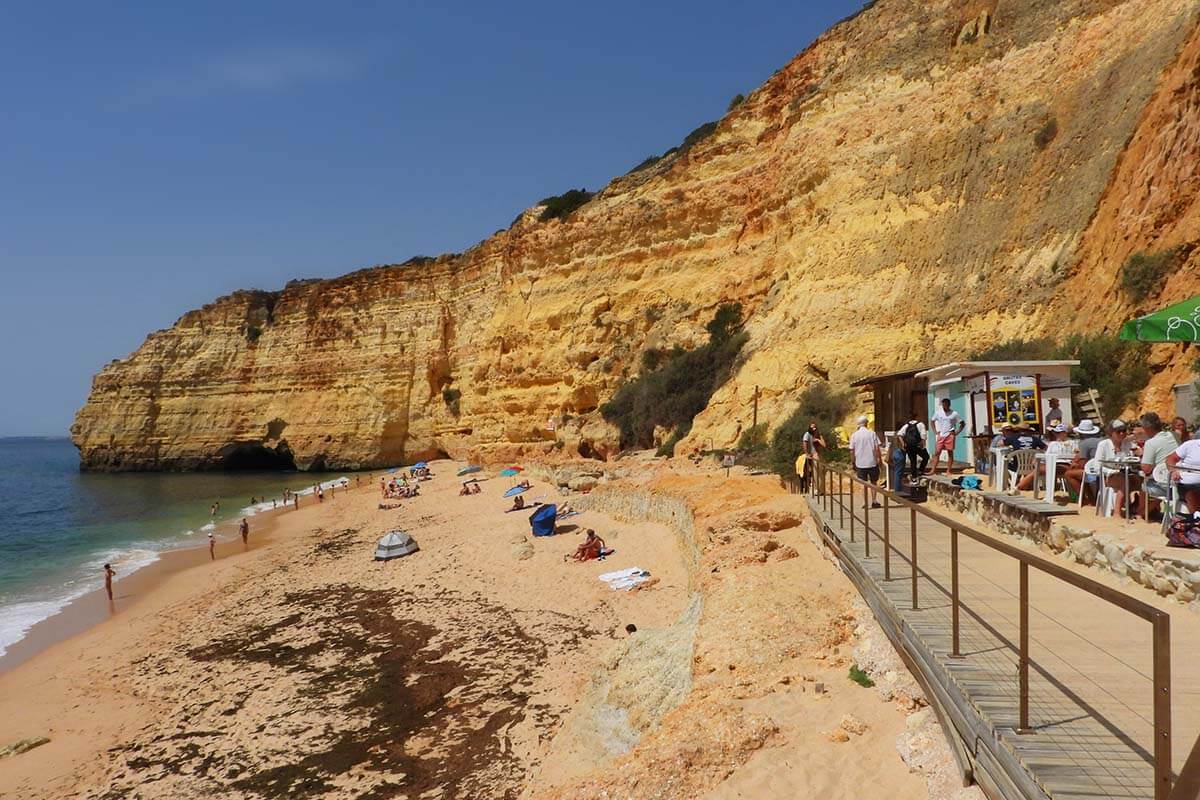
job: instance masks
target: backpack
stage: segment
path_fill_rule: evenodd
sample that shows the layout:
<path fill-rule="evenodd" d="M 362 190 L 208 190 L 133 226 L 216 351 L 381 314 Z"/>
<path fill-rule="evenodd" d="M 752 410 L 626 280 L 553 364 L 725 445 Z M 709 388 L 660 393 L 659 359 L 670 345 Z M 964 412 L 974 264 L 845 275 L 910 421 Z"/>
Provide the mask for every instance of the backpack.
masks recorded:
<path fill-rule="evenodd" d="M 1200 520 L 1193 519 L 1189 514 L 1178 514 L 1172 520 L 1167 532 L 1168 546 L 1179 547 L 1200 548 Z"/>
<path fill-rule="evenodd" d="M 916 422 L 912 420 L 906 424 L 904 431 L 903 440 L 906 448 L 913 448 L 921 445 L 923 438 Z"/>

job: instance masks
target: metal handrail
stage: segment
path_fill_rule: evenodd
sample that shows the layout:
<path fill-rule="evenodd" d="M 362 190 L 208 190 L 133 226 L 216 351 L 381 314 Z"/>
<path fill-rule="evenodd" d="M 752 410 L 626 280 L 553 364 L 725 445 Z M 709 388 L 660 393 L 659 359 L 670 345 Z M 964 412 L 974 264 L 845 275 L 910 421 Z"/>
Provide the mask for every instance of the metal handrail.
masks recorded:
<path fill-rule="evenodd" d="M 888 512 L 893 503 L 910 510 L 911 584 L 912 609 L 918 609 L 917 513 L 946 527 L 950 530 L 951 559 L 952 657 L 961 657 L 959 645 L 958 536 L 962 535 L 1019 561 L 1019 639 L 1018 650 L 1019 704 L 1017 734 L 1032 733 L 1029 723 L 1029 571 L 1031 567 L 1152 623 L 1152 646 L 1155 800 L 1194 800 L 1200 790 L 1200 737 L 1194 747 L 1172 792 L 1170 661 L 1170 614 L 1125 593 L 1049 560 L 1011 545 L 907 499 L 891 490 L 880 488 L 840 469 L 816 460 L 812 465 L 813 472 L 808 491 L 820 499 L 832 522 L 835 505 L 838 512 L 839 526 L 844 527 L 844 514 L 849 510 L 851 542 L 855 540 L 854 484 L 863 486 L 864 513 L 862 522 L 867 549 L 872 535 L 880 536 L 870 528 L 869 492 L 876 492 L 884 498 L 884 528 L 883 532 L 885 580 L 890 580 L 891 529 Z M 845 485 L 848 479 L 851 501 L 847 509 Z"/>

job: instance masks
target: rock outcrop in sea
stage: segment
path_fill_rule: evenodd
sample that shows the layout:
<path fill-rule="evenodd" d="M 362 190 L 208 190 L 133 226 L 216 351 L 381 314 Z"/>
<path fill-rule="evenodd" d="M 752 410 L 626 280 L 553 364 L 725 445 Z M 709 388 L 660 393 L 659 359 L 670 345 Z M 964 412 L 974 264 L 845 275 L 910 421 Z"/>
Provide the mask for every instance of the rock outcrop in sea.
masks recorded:
<path fill-rule="evenodd" d="M 1112 330 L 1134 314 L 1200 293 L 1200 203 L 1200 25 L 1193 0 L 939 0 L 880 0 L 826 33 L 721 119 L 680 148 L 617 179 L 567 216 L 543 221 L 540 206 L 464 253 L 377 267 L 329 280 L 295 281 L 280 291 L 241 291 L 184 315 L 172 328 L 151 334 L 137 352 L 102 368 L 72 430 L 84 468 L 102 470 L 288 465 L 309 468 L 369 467 L 437 453 L 496 459 L 553 452 L 604 457 L 617 449 L 616 434 L 597 409 L 637 369 L 646 348 L 696 344 L 720 302 L 741 302 L 750 337 L 732 378 L 718 391 L 682 445 L 731 442 L 748 423 L 751 398 L 758 386 L 760 420 L 779 421 L 790 411 L 797 390 L 816 380 L 844 381 L 889 368 L 958 357 L 1007 337 Z M 1169 254 L 1174 268 L 1136 305 L 1120 288 L 1120 268 L 1134 253 Z M 1166 345 L 1151 351 L 1155 373 L 1147 400 L 1165 406 L 1166 388 L 1190 376 L 1191 353 Z"/>

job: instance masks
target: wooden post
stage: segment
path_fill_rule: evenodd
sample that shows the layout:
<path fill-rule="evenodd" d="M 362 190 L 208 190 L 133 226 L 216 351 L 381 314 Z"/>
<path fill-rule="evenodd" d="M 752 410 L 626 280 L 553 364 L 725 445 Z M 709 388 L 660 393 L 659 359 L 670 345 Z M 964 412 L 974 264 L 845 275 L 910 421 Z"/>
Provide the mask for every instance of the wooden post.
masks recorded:
<path fill-rule="evenodd" d="M 883 501 L 883 513 L 884 525 L 883 529 L 884 553 L 885 581 L 890 581 L 890 541 L 889 530 L 890 526 L 889 511 L 889 496 L 885 493 Z"/>
<path fill-rule="evenodd" d="M 868 488 L 865 482 L 863 488 L 864 522 L 864 530 L 865 558 L 870 558 L 870 549 L 871 531 L 869 521 L 870 508 L 868 496 Z"/>
<path fill-rule="evenodd" d="M 912 564 L 911 586 L 912 602 L 912 610 L 918 610 L 918 571 L 917 548 L 917 533 L 916 510 L 914 506 L 910 511 L 911 558 Z"/>
<path fill-rule="evenodd" d="M 1155 782 L 1155 800 L 1166 800 L 1171 791 L 1172 771 L 1171 755 L 1170 628 L 1170 617 L 1164 613 L 1153 619 L 1153 666 L 1154 686 L 1153 711 Z"/>
<path fill-rule="evenodd" d="M 959 599 L 958 529 L 951 527 L 951 576 L 952 590 L 951 594 L 952 604 L 952 657 L 961 658 L 960 645 Z"/>
<path fill-rule="evenodd" d="M 1032 733 L 1029 724 L 1029 625 L 1028 602 L 1029 597 L 1028 580 L 1028 564 L 1021 560 L 1019 571 L 1019 654 L 1018 667 L 1019 689 L 1019 720 L 1017 730 L 1018 734 Z"/>

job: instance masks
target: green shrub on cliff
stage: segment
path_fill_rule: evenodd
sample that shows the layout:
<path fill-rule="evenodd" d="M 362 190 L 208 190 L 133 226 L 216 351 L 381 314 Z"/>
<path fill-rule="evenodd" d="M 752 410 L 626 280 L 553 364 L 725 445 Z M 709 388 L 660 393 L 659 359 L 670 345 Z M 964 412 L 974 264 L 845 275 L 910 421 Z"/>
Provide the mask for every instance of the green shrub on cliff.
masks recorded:
<path fill-rule="evenodd" d="M 448 409 L 455 416 L 460 416 L 460 402 L 462 394 L 460 390 L 446 386 L 442 391 L 443 400 Z"/>
<path fill-rule="evenodd" d="M 582 188 L 569 190 L 561 195 L 553 196 L 542 199 L 537 205 L 545 206 L 538 219 L 544 222 L 553 219 L 564 219 L 580 207 L 588 202 L 595 194 Z"/>
<path fill-rule="evenodd" d="M 1156 294 L 1169 275 L 1178 265 L 1180 252 L 1179 248 L 1172 248 L 1155 253 L 1137 252 L 1129 256 L 1123 264 L 1120 271 L 1120 286 L 1132 302 L 1138 303 L 1150 296 Z"/>
<path fill-rule="evenodd" d="M 827 383 L 822 382 L 811 385 L 802 391 L 796 408 L 783 423 L 776 428 L 771 445 L 771 468 L 778 474 L 784 476 L 795 476 L 795 461 L 803 449 L 803 436 L 810 422 L 816 422 L 829 447 L 825 456 L 826 460 L 834 461 L 843 460 L 846 451 L 837 447 L 837 443 L 833 441 L 833 429 L 841 424 L 853 408 L 854 394 L 851 390 L 837 390 Z"/>
<path fill-rule="evenodd" d="M 653 351 L 643 354 L 642 371 L 637 377 L 621 386 L 609 402 L 601 406 L 602 417 L 620 429 L 622 448 L 645 448 L 653 445 L 655 428 L 671 430 L 671 438 L 659 449 L 662 455 L 673 455 L 674 444 L 689 432 L 695 416 L 706 407 L 713 393 L 728 379 L 733 365 L 747 338 L 742 330 L 741 305 L 727 304 L 721 306 L 706 327 L 710 338 L 706 344 L 691 350 L 678 347 L 666 352 Z"/>

